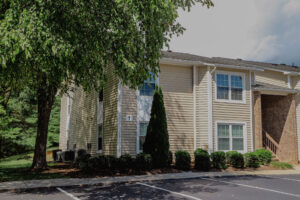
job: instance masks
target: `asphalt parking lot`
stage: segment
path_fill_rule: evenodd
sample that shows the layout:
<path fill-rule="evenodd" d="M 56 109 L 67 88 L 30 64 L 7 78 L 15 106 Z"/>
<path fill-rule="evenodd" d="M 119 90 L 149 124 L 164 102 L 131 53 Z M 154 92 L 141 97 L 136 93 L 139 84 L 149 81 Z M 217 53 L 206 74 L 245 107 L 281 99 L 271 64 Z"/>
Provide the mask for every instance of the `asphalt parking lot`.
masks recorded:
<path fill-rule="evenodd" d="M 172 200 L 181 199 L 186 200 L 190 199 L 199 200 L 289 200 L 300 199 L 300 175 L 276 175 L 272 176 L 243 176 L 221 177 L 213 177 L 189 179 L 156 181 L 108 185 L 96 186 L 90 186 L 66 188 L 56 188 L 21 191 L 15 191 L 0 193 L 0 200 L 17 200 L 21 199 L 28 200 L 81 200 L 116 199 L 165 199 Z"/>

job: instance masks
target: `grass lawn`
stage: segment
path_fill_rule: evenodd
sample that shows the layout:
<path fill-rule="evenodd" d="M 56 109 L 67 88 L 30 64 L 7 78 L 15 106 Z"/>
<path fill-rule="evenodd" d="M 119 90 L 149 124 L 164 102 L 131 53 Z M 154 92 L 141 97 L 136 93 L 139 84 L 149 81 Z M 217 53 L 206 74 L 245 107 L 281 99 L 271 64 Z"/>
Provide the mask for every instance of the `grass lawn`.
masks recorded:
<path fill-rule="evenodd" d="M 283 169 L 293 169 L 293 165 L 292 165 L 288 163 L 275 161 L 273 161 L 270 163 L 273 167 Z"/>
<path fill-rule="evenodd" d="M 33 153 L 25 153 L 27 154 L 22 154 L 13 156 L 3 159 L 0 160 L 0 182 L 7 181 L 27 180 L 36 179 L 46 179 L 57 178 L 61 178 L 68 177 L 64 175 L 59 173 L 43 173 L 33 172 L 28 170 L 31 166 L 33 158 Z M 52 156 L 51 151 L 58 148 L 51 148 L 47 150 L 50 153 L 47 153 L 47 162 L 51 162 L 52 160 Z M 49 166 L 53 166 L 57 164 L 55 163 L 48 163 Z"/>

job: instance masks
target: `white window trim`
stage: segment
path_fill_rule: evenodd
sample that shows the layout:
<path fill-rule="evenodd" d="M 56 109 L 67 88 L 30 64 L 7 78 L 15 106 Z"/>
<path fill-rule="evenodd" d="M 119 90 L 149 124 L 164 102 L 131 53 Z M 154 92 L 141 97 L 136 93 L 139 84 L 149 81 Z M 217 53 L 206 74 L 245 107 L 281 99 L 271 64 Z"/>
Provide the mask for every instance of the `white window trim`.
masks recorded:
<path fill-rule="evenodd" d="M 246 96 L 245 79 L 245 73 L 240 72 L 222 71 L 219 70 L 215 72 L 215 82 L 214 80 L 215 88 L 215 101 L 218 102 L 236 103 L 246 104 Z M 229 82 L 229 98 L 228 100 L 224 99 L 217 99 L 217 75 L 219 74 L 224 74 L 229 76 L 228 80 Z M 238 75 L 242 77 L 242 90 L 243 88 L 242 95 L 242 100 L 232 100 L 231 97 L 231 75 Z"/>
<path fill-rule="evenodd" d="M 97 140 L 96 145 L 97 143 L 96 147 L 97 149 L 96 153 L 103 153 L 104 139 L 104 128 L 103 123 L 101 124 L 102 123 L 98 124 L 97 125 Z M 98 150 L 99 144 L 98 145 L 99 131 L 99 125 L 102 125 L 102 149 L 100 150 Z"/>
<path fill-rule="evenodd" d="M 247 147 L 247 124 L 246 122 L 228 121 L 216 121 L 215 124 L 215 138 L 216 146 L 215 148 L 218 152 L 218 124 L 230 125 L 229 131 L 230 131 L 229 137 L 230 141 L 230 149 L 232 149 L 232 136 L 231 125 L 243 125 L 243 140 L 244 150 L 238 150 L 238 152 L 243 153 L 244 153 L 248 152 Z M 233 150 L 219 150 L 222 151 L 227 152 Z"/>
<path fill-rule="evenodd" d="M 139 131 L 138 129 L 137 142 L 137 153 L 141 153 L 144 151 L 139 149 L 140 143 L 140 123 L 148 123 L 149 126 L 149 121 L 139 121 L 138 125 Z"/>

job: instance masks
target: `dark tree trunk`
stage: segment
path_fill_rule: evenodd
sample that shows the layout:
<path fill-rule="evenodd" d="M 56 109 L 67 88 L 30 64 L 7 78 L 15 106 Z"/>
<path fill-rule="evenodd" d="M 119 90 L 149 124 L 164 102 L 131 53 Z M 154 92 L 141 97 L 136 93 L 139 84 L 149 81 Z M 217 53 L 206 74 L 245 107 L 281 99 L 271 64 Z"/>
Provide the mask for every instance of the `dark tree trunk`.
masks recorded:
<path fill-rule="evenodd" d="M 41 84 L 40 88 L 37 90 L 38 104 L 38 120 L 37 133 L 35 146 L 34 155 L 32 166 L 32 169 L 43 169 L 47 168 L 46 155 L 47 140 L 48 132 L 48 127 L 51 111 L 52 106 L 55 98 L 56 91 L 55 87 L 47 86 L 46 82 L 46 78 L 47 77 L 43 76 L 42 81 L 45 85 Z"/>

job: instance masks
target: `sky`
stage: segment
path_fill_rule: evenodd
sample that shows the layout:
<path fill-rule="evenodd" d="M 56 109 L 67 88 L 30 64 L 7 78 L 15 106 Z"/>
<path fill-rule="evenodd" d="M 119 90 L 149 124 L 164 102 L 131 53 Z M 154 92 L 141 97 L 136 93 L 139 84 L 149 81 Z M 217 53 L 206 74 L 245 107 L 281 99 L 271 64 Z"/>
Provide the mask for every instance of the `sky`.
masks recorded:
<path fill-rule="evenodd" d="M 194 54 L 203 56 L 214 57 L 241 58 L 241 59 L 270 62 L 279 64 L 283 63 L 291 65 L 293 64 L 300 66 L 300 0 L 212 0 L 216 6 L 208 9 L 199 5 L 195 5 L 190 12 L 180 10 L 178 22 L 187 29 L 181 36 L 172 38 L 169 50 Z"/>

